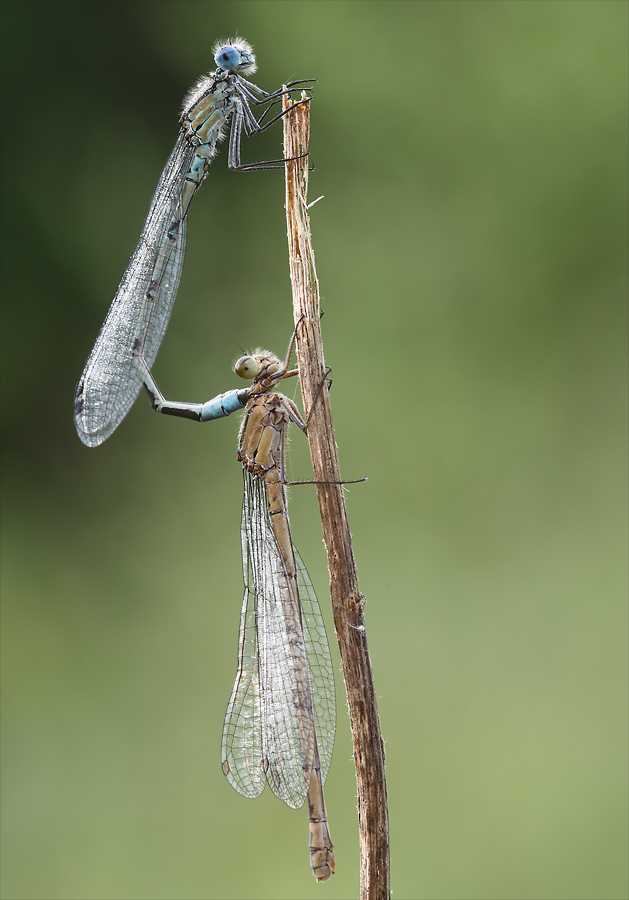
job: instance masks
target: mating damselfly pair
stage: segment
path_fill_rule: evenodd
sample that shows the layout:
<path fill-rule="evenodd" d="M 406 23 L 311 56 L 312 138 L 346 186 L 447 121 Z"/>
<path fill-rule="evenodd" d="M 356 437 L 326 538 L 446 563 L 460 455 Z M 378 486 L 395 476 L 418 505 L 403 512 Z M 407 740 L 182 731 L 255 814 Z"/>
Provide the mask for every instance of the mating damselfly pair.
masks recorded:
<path fill-rule="evenodd" d="M 139 241 L 127 267 L 76 390 L 74 416 L 78 435 L 87 446 L 96 447 L 114 432 L 144 386 L 155 411 L 205 422 L 245 409 L 238 445 L 238 457 L 243 467 L 242 553 L 245 588 L 241 617 L 237 673 L 224 724 L 220 764 L 230 784 L 245 797 L 258 797 L 267 783 L 275 794 L 295 809 L 308 800 L 311 864 L 317 881 L 327 880 L 335 867 L 323 796 L 323 784 L 330 765 L 335 729 L 335 698 L 333 673 L 324 625 L 312 584 L 291 539 L 285 491 L 286 439 L 290 421 L 305 429 L 307 425 L 292 400 L 273 390 L 280 380 L 298 373 L 289 367 L 294 335 L 285 362 L 264 351 L 240 359 L 235 368 L 237 375 L 254 380 L 251 387 L 227 392 L 204 404 L 165 402 L 150 372 L 168 324 L 180 280 L 185 248 L 187 212 L 193 197 L 202 182 L 231 116 L 228 167 L 238 171 L 284 167 L 286 159 L 242 164 L 239 151 L 242 131 L 249 135 L 263 131 L 289 110 L 267 117 L 270 110 L 302 80 L 269 94 L 243 77 L 257 70 L 252 47 L 239 37 L 214 46 L 215 71 L 202 78 L 185 98 L 179 135 L 159 181 Z M 259 119 L 252 112 L 251 105 L 265 107 Z"/>

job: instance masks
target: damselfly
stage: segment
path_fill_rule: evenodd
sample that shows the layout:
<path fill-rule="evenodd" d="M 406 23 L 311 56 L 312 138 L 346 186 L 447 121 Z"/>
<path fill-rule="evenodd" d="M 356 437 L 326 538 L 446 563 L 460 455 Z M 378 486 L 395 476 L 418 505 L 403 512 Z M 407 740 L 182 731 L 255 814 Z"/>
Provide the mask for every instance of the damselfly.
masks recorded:
<path fill-rule="evenodd" d="M 238 171 L 284 167 L 285 159 L 243 164 L 239 155 L 242 129 L 248 135 L 263 131 L 284 115 L 286 111 L 264 122 L 268 110 L 299 81 L 290 82 L 287 89 L 268 93 L 241 77 L 256 71 L 256 60 L 251 46 L 240 37 L 219 43 L 213 48 L 216 70 L 198 81 L 184 99 L 180 133 L 157 186 L 139 241 L 126 269 L 76 390 L 73 416 L 79 437 L 87 446 L 98 446 L 113 432 L 133 405 L 143 381 L 133 359 L 142 358 L 148 368 L 152 367 L 167 326 L 178 288 L 183 262 L 186 237 L 186 216 L 192 199 L 206 175 L 220 139 L 224 138 L 227 122 L 232 115 L 228 155 L 228 167 Z M 265 111 L 258 120 L 254 115 L 249 104 L 266 106 Z"/>
<path fill-rule="evenodd" d="M 136 362 L 152 405 L 157 412 L 204 421 L 226 416 L 239 409 L 246 408 L 238 443 L 238 457 L 243 467 L 242 553 L 245 588 L 241 615 L 237 673 L 224 724 L 221 753 L 222 769 L 230 784 L 245 797 L 258 798 L 266 785 L 291 808 L 301 807 L 308 800 L 311 865 L 318 882 L 328 879 L 335 866 L 323 795 L 323 784 L 330 766 L 335 730 L 335 697 L 333 671 L 324 624 L 310 578 L 292 543 L 285 490 L 287 430 L 291 421 L 304 431 L 307 426 L 292 400 L 273 390 L 279 381 L 298 373 L 288 368 L 294 339 L 293 335 L 285 362 L 264 350 L 242 358 L 235 364 L 235 374 L 254 381 L 250 388 L 230 391 L 200 405 L 165 401 L 143 359 Z"/>

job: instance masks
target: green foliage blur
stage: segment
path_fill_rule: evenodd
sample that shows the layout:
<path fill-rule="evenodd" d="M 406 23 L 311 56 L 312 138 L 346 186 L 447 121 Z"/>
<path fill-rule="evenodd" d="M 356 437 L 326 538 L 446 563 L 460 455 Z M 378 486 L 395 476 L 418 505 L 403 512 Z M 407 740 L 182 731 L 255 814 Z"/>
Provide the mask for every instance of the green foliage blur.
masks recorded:
<path fill-rule="evenodd" d="M 176 137 L 181 99 L 198 76 L 213 68 L 212 43 L 237 32 L 254 44 L 260 65 L 254 80 L 268 91 L 293 78 L 315 77 L 311 153 L 311 221 L 323 301 L 326 362 L 333 367 L 332 408 L 344 477 L 370 479 L 347 492 L 387 756 L 391 822 L 393 898 L 608 899 L 626 897 L 626 504 L 627 4 L 620 2 L 465 2 L 127 0 L 80 2 L 2 0 L 3 220 L 3 810 L 2 897 L 11 900 L 247 898 L 350 898 L 358 896 L 358 835 L 351 747 L 342 682 L 338 680 L 339 733 L 325 795 L 339 874 L 317 886 L 309 870 L 307 813 L 291 811 L 267 792 L 255 803 L 234 793 L 218 765 L 222 718 L 233 680 L 242 585 L 239 540 L 241 477 L 235 454 L 237 417 L 203 426 L 153 415 L 142 396 L 118 431 L 100 449 L 85 449 L 73 431 L 73 389 L 139 234 L 155 185 Z M 229 173 L 224 145 L 190 210 L 188 249 L 178 301 L 154 372 L 168 399 L 202 401 L 238 385 L 229 367 L 245 347 L 285 351 L 292 327 L 281 172 Z M 318 590 L 339 672 L 315 493 L 303 486 L 291 494 L 292 533 Z M 280 125 L 243 143 L 246 160 L 275 158 L 282 152 Z M 291 443 L 291 476 L 310 478 L 306 441 L 296 433 Z"/>

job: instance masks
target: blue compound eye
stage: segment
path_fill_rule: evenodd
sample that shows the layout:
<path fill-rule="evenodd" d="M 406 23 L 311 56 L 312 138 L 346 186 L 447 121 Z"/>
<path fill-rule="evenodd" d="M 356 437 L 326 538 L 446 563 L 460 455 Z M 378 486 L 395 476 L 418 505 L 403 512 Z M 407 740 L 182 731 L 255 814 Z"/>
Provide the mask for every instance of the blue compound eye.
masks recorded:
<path fill-rule="evenodd" d="M 241 62 L 241 57 L 239 52 L 234 46 L 229 45 L 223 47 L 218 50 L 214 57 L 216 64 L 221 68 L 227 71 L 234 69 Z"/>

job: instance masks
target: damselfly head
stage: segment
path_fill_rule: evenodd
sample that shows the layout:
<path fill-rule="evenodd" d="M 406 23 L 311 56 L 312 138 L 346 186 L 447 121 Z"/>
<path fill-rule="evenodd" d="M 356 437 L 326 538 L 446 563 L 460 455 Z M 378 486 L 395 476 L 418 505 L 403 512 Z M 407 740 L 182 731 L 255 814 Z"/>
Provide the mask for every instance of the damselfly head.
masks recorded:
<path fill-rule="evenodd" d="M 266 350 L 258 348 L 250 355 L 246 355 L 237 360 L 234 366 L 234 372 L 241 378 L 250 380 L 255 379 L 257 383 L 262 383 L 269 379 L 273 379 L 279 375 L 280 377 L 284 374 L 285 368 L 284 363 L 273 354 Z"/>
<path fill-rule="evenodd" d="M 258 374 L 260 370 L 260 364 L 258 360 L 252 356 L 243 356 L 234 364 L 234 371 L 237 376 L 243 379 L 248 380 L 254 379 Z"/>
<path fill-rule="evenodd" d="M 217 42 L 213 48 L 214 60 L 219 68 L 229 72 L 240 72 L 244 74 L 253 74 L 257 68 L 255 56 L 253 49 L 244 39 L 237 37 Z"/>

